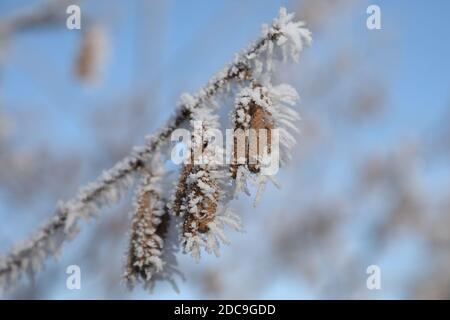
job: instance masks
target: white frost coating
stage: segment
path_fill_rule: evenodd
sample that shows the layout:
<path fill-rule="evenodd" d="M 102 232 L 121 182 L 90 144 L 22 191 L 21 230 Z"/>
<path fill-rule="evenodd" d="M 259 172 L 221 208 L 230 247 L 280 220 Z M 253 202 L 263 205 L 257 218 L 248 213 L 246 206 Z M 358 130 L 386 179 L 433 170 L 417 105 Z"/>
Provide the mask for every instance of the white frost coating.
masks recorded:
<path fill-rule="evenodd" d="M 164 247 L 161 256 L 159 257 L 164 263 L 161 270 L 157 272 L 152 275 L 153 279 L 147 282 L 146 288 L 152 291 L 154 287 L 157 282 L 162 281 L 169 282 L 175 291 L 179 292 L 177 283 L 176 278 L 177 277 L 184 281 L 184 276 L 180 270 L 179 271 L 176 255 L 179 251 L 179 234 L 178 230 L 179 222 L 177 217 L 170 216 L 169 224 L 167 227 L 167 232 L 165 236 L 164 243 Z"/>
<path fill-rule="evenodd" d="M 235 100 L 235 109 L 231 116 L 232 121 L 235 125 L 236 129 L 248 130 L 252 129 L 251 123 L 255 106 L 264 110 L 266 116 L 273 124 L 273 129 L 278 129 L 279 144 L 280 146 L 279 158 L 281 166 L 287 164 L 291 157 L 291 150 L 296 142 L 294 135 L 298 130 L 295 124 L 300 118 L 297 112 L 291 108 L 299 101 L 299 96 L 296 90 L 291 86 L 287 84 L 282 84 L 274 86 L 269 83 L 262 85 L 255 81 L 240 91 Z M 242 164 L 238 163 L 235 175 L 235 189 L 234 193 L 235 197 L 242 192 L 249 194 L 247 185 L 247 181 L 252 182 L 257 187 L 257 191 L 254 204 L 258 203 L 265 188 L 267 181 L 273 181 L 276 186 L 278 186 L 273 177 L 269 176 L 263 175 L 260 170 L 252 172 L 246 163 Z M 267 160 L 264 157 L 258 154 L 261 163 Z"/>
<path fill-rule="evenodd" d="M 141 175 L 141 182 L 137 188 L 134 203 L 134 214 L 132 218 L 130 244 L 126 269 L 124 276 L 129 287 L 133 288 L 138 280 L 143 280 L 146 287 L 152 286 L 153 276 L 163 270 L 164 264 L 161 258 L 164 242 L 165 231 L 160 228 L 163 223 L 164 209 L 164 203 L 162 200 L 160 183 L 164 174 L 164 169 L 157 155 L 152 162 L 150 168 L 143 168 Z"/>
<path fill-rule="evenodd" d="M 272 34 L 280 34 L 275 43 L 281 48 L 284 62 L 289 55 L 295 62 L 298 62 L 300 52 L 303 50 L 304 44 L 310 45 L 312 41 L 312 33 L 306 28 L 304 28 L 305 24 L 303 21 L 293 22 L 295 15 L 294 13 L 287 13 L 287 9 L 282 7 L 279 12 L 279 16 L 274 19 L 271 28 L 263 24 L 262 32 L 263 38 Z M 268 50 L 273 50 L 272 48 Z"/>
<path fill-rule="evenodd" d="M 179 105 L 180 109 L 194 110 L 198 107 L 202 108 L 202 104 L 209 101 L 213 96 L 222 93 L 230 92 L 230 84 L 232 80 L 239 82 L 255 79 L 259 81 L 265 82 L 267 77 L 270 77 L 273 71 L 273 59 L 280 59 L 285 61 L 288 56 L 294 61 L 298 61 L 300 53 L 305 45 L 310 45 L 312 41 L 311 31 L 304 27 L 305 23 L 300 21 L 294 22 L 294 13 L 287 13 L 286 8 L 280 8 L 278 17 L 274 19 L 272 25 L 263 24 L 262 29 L 262 38 L 255 42 L 250 44 L 247 49 L 236 55 L 234 61 L 210 79 L 206 85 L 198 90 L 196 94 L 192 95 L 186 93 L 181 96 Z"/>
<path fill-rule="evenodd" d="M 135 155 L 132 155 L 117 164 L 111 169 L 104 172 L 97 181 L 89 184 L 85 187 L 81 188 L 75 198 L 65 203 L 61 202 L 58 204 L 57 213 L 39 230 L 29 239 L 19 244 L 12 249 L 9 255 L 0 260 L 0 292 L 6 290 L 14 285 L 25 274 L 33 275 L 41 270 L 45 261 L 49 256 L 53 256 L 57 257 L 64 242 L 73 239 L 78 232 L 78 228 L 77 224 L 80 219 L 87 219 L 99 212 L 102 206 L 116 202 L 132 184 L 132 166 L 135 162 Z"/>
<path fill-rule="evenodd" d="M 185 251 L 190 253 L 197 263 L 200 261 L 202 248 L 208 253 L 214 253 L 218 258 L 220 255 L 220 243 L 227 244 L 227 246 L 230 242 L 226 236 L 224 230 L 225 226 L 240 232 L 244 231 L 241 218 L 238 215 L 227 209 L 223 208 L 216 212 L 214 219 L 208 223 L 208 231 L 204 234 L 184 234 L 185 240 Z"/>
<path fill-rule="evenodd" d="M 278 16 L 270 27 L 264 25 L 262 33 L 263 39 L 252 45 L 245 53 L 236 57 L 234 64 L 244 66 L 250 70 L 242 72 L 241 79 L 259 81 L 262 85 L 257 87 L 253 86 L 244 87 L 236 99 L 236 108 L 233 118 L 234 123 L 239 124 L 241 128 L 249 128 L 251 119 L 249 112 L 249 103 L 255 103 L 260 106 L 271 115 L 279 132 L 281 150 L 280 161 L 284 165 L 290 158 L 290 150 L 295 143 L 295 139 L 291 132 L 297 132 L 295 123 L 299 118 L 298 114 L 290 108 L 300 99 L 295 89 L 287 84 L 272 86 L 271 81 L 273 70 L 273 60 L 280 58 L 284 61 L 289 57 L 297 62 L 304 45 L 311 43 L 311 33 L 304 26 L 304 22 L 293 22 L 294 14 L 287 14 L 286 9 L 281 8 Z M 208 149 L 207 141 L 196 128 L 195 122 L 202 121 L 203 129 L 218 128 L 218 118 L 213 113 L 215 105 L 210 93 L 225 91 L 230 87 L 222 87 L 222 82 L 211 81 L 208 86 L 204 87 L 194 96 L 186 94 L 182 95 L 181 102 L 191 113 L 191 124 L 194 129 L 192 151 L 206 143 L 207 147 L 200 156 L 203 164 L 209 165 L 207 169 L 203 168 L 195 174 L 190 174 L 186 180 L 188 192 L 186 199 L 181 207 L 186 215 L 195 215 L 199 218 L 184 224 L 190 232 L 183 231 L 182 235 L 185 251 L 190 252 L 195 259 L 199 260 L 202 246 L 208 253 L 213 252 L 219 254 L 219 242 L 228 243 L 223 231 L 223 225 L 229 225 L 240 230 L 240 222 L 235 215 L 225 215 L 217 209 L 214 214 L 201 207 L 203 203 L 208 201 L 218 205 L 231 197 L 222 188 L 229 179 L 229 175 L 224 174 L 211 163 L 212 151 Z M 248 179 L 257 186 L 257 193 L 255 199 L 255 203 L 259 200 L 267 182 L 272 181 L 278 186 L 272 177 L 268 177 L 250 172 L 246 166 L 239 166 L 236 173 L 235 184 L 235 194 L 242 191 L 248 193 L 247 183 Z M 211 218 L 212 215 L 213 219 L 208 224 L 207 232 L 198 232 L 201 222 Z M 229 68 L 227 73 L 240 72 L 236 69 Z M 226 73 L 222 72 L 218 76 L 219 80 Z M 212 178 L 213 174 L 220 177 Z"/>
<path fill-rule="evenodd" d="M 276 86 L 268 85 L 268 94 L 273 104 L 267 109 L 272 115 L 275 122 L 275 127 L 279 129 L 280 147 L 281 147 L 280 154 L 280 161 L 281 165 L 285 165 L 291 160 L 291 150 L 296 143 L 296 140 L 293 134 L 299 131 L 295 123 L 300 120 L 299 114 L 290 107 L 294 106 L 299 100 L 299 96 L 295 88 L 287 84 L 281 84 Z"/>
<path fill-rule="evenodd" d="M 192 116 L 191 125 L 193 128 L 193 139 L 192 148 L 194 156 L 194 166 L 191 171 L 186 180 L 186 186 L 187 192 L 186 197 L 183 201 L 186 209 L 184 216 L 185 221 L 182 227 L 181 237 L 181 241 L 184 246 L 184 251 L 190 254 L 197 262 L 200 258 L 201 254 L 202 247 L 209 253 L 213 252 L 219 256 L 219 241 L 226 242 L 226 238 L 223 235 L 222 224 L 217 222 L 219 218 L 220 213 L 218 209 L 221 204 L 227 200 L 226 190 L 229 179 L 228 173 L 222 166 L 222 160 L 223 150 L 210 142 L 209 130 L 219 130 L 219 118 L 214 112 L 216 106 L 215 101 L 211 100 L 192 111 Z M 196 154 L 201 159 L 201 163 L 195 164 L 195 160 Z"/>
<path fill-rule="evenodd" d="M 142 282 L 144 287 L 152 291 L 157 280 L 164 280 L 169 281 L 176 290 L 177 288 L 174 275 L 180 273 L 177 269 L 177 262 L 175 256 L 178 246 L 173 241 L 173 237 L 170 229 L 175 227 L 171 220 L 176 218 L 170 216 L 166 211 L 165 204 L 162 194 L 162 181 L 165 176 L 165 170 L 158 154 L 152 160 L 148 168 L 143 169 L 141 175 L 142 175 L 140 184 L 137 189 L 134 205 L 134 214 L 132 222 L 130 241 L 130 245 L 124 277 L 129 288 L 133 288 L 137 282 Z"/>
<path fill-rule="evenodd" d="M 263 28 L 263 37 L 236 56 L 233 62 L 217 74 L 202 88 L 194 96 L 186 95 L 182 97 L 181 104 L 177 110 L 176 114 L 151 136 L 147 138 L 148 142 L 145 147 L 135 148 L 132 154 L 104 173 L 94 182 L 79 190 L 74 198 L 59 204 L 55 215 L 29 239 L 14 247 L 11 252 L 0 260 L 0 292 L 14 285 L 25 274 L 32 275 L 42 269 L 44 261 L 50 256 L 57 255 L 65 241 L 71 240 L 78 232 L 78 222 L 82 219 L 91 218 L 101 210 L 103 206 L 112 204 L 118 200 L 124 192 L 131 185 L 134 172 L 150 159 L 157 149 L 169 139 L 172 132 L 179 127 L 181 123 L 189 117 L 191 112 L 202 107 L 215 95 L 226 92 L 230 92 L 232 83 L 242 83 L 246 84 L 252 80 L 257 80 L 265 85 L 269 86 L 274 59 L 285 58 L 289 55 L 294 61 L 298 61 L 298 55 L 304 45 L 311 43 L 311 35 L 301 22 L 293 22 L 293 14 L 287 14 L 286 9 L 282 8 L 278 17 L 274 20 L 272 25 Z M 277 120 L 287 128 L 290 128 L 289 124 L 294 114 L 284 110 L 285 114 L 280 114 Z M 282 88 L 282 99 L 278 99 L 281 103 L 290 104 L 293 95 Z M 207 237 L 209 243 L 208 248 L 218 248 L 213 236 L 211 232 Z M 210 177 L 220 180 L 225 175 L 221 172 L 210 171 Z M 283 133 L 283 141 L 287 147 L 292 145 L 292 137 Z M 246 170 L 240 170 L 242 190 L 246 190 L 245 185 Z M 191 242 L 191 247 L 201 247 L 203 242 L 195 238 Z M 207 193 L 203 185 L 205 196 L 211 196 L 211 189 Z M 217 221 L 211 228 L 217 231 Z M 154 241 L 159 243 L 163 240 L 155 237 Z M 273 100 L 277 100 L 275 88 Z M 158 273 L 156 277 L 163 276 Z M 167 240 L 165 245 L 167 249 Z"/>

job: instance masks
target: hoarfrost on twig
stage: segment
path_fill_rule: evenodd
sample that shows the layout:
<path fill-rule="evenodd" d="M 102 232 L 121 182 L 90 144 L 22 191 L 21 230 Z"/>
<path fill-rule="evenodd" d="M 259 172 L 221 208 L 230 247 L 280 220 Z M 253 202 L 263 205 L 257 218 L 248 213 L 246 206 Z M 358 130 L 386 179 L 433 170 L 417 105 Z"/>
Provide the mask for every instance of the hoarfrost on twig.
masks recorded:
<path fill-rule="evenodd" d="M 271 77 L 274 70 L 274 60 L 290 58 L 294 61 L 298 61 L 299 54 L 304 45 L 311 43 L 311 33 L 305 28 L 303 22 L 293 22 L 294 15 L 281 8 L 278 16 L 270 26 L 262 26 L 262 37 L 237 56 L 234 61 L 217 74 L 202 88 L 196 94 L 183 96 L 174 116 L 152 135 L 148 137 L 145 146 L 134 148 L 131 154 L 110 169 L 105 171 L 97 180 L 80 189 L 75 197 L 65 202 L 60 202 L 54 215 L 29 239 L 14 247 L 7 256 L 0 259 L 0 292 L 9 288 L 16 284 L 24 274 L 32 275 L 42 269 L 46 259 L 59 253 L 64 243 L 74 238 L 78 231 L 78 224 L 81 219 L 88 219 L 100 212 L 103 207 L 117 202 L 132 183 L 134 174 L 142 171 L 152 158 L 167 141 L 174 130 L 178 128 L 187 120 L 202 121 L 211 128 L 217 128 L 218 120 L 213 110 L 218 106 L 214 99 L 217 94 L 231 92 L 231 84 L 236 83 L 254 90 L 253 83 L 259 83 L 266 96 L 264 100 L 255 95 L 250 95 L 245 101 L 241 92 L 241 106 L 252 102 L 261 104 L 255 121 L 271 114 L 275 124 L 281 127 L 280 139 L 282 148 L 289 150 L 296 141 L 290 133 L 295 127 L 292 121 L 299 117 L 288 107 L 293 105 L 298 98 L 295 89 L 287 85 L 272 86 Z M 227 170 L 216 165 L 210 149 L 205 153 L 201 157 L 209 163 L 200 168 L 186 165 L 182 172 L 175 199 L 181 201 L 171 201 L 170 211 L 175 214 L 171 217 L 168 234 L 165 239 L 151 232 L 147 248 L 143 245 L 134 247 L 136 257 L 145 257 L 144 262 L 132 263 L 145 273 L 144 280 L 149 287 L 153 286 L 151 279 L 164 279 L 174 284 L 172 274 L 177 273 L 175 255 L 177 243 L 173 236 L 179 218 L 184 215 L 183 232 L 184 249 L 192 254 L 196 260 L 200 258 L 201 248 L 218 255 L 219 243 L 229 243 L 224 233 L 224 225 L 237 230 L 243 230 L 240 218 L 229 210 L 227 203 L 232 197 L 227 189 L 229 175 Z M 235 178 L 236 190 L 248 192 L 246 180 L 256 173 L 247 166 L 238 166 Z M 235 122 L 247 126 L 253 119 L 247 117 L 248 110 L 236 110 Z M 157 207 L 149 219 L 154 224 L 165 216 L 161 205 L 156 202 Z M 153 182 L 141 184 L 139 194 L 153 193 Z M 139 231 L 141 242 L 146 238 L 144 229 Z M 265 183 L 265 179 L 258 177 L 257 184 Z M 153 178 L 143 175 L 143 180 Z"/>

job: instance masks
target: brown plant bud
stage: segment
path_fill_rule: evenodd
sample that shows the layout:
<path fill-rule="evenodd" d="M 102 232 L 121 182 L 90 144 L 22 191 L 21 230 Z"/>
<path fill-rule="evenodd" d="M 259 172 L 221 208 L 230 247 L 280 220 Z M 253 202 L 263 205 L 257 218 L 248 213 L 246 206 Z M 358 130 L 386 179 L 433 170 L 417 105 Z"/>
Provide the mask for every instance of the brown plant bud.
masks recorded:
<path fill-rule="evenodd" d="M 185 207 L 183 206 L 183 202 L 187 195 L 187 179 L 192 169 L 192 164 L 186 164 L 182 169 L 180 175 L 179 180 L 176 187 L 175 193 L 172 198 L 169 208 L 172 214 L 179 217 L 184 215 Z"/>
<path fill-rule="evenodd" d="M 233 163 L 231 167 L 232 178 L 236 178 L 237 168 L 240 165 L 246 165 L 251 172 L 258 173 L 260 169 L 260 158 L 271 151 L 271 131 L 274 127 L 274 121 L 271 113 L 266 109 L 272 103 L 267 94 L 267 90 L 262 86 L 254 82 L 250 88 L 246 88 L 238 96 L 236 100 L 236 106 L 233 117 L 235 128 L 233 151 Z"/>
<path fill-rule="evenodd" d="M 132 221 L 130 243 L 126 269 L 124 277 L 131 288 L 140 280 L 150 287 L 152 286 L 153 276 L 163 271 L 165 263 L 162 258 L 162 253 L 170 217 L 164 210 L 164 206 L 158 191 L 153 184 L 152 177 L 149 172 L 144 172 L 136 194 L 135 211 Z"/>

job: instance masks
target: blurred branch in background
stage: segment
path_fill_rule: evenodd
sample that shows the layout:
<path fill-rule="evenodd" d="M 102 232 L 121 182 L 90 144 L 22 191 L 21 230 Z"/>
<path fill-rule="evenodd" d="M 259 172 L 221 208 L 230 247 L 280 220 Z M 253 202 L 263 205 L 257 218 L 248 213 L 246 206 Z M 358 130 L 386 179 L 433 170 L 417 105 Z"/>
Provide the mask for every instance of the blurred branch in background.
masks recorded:
<path fill-rule="evenodd" d="M 49 0 L 37 5 L 26 7 L 19 11 L 4 18 L 0 23 L 0 34 L 3 36 L 8 36 L 10 37 L 17 33 L 25 31 L 34 31 L 44 27 L 51 27 L 65 22 L 66 17 L 65 12 L 66 7 L 70 4 L 73 4 L 73 1 L 63 0 Z"/>

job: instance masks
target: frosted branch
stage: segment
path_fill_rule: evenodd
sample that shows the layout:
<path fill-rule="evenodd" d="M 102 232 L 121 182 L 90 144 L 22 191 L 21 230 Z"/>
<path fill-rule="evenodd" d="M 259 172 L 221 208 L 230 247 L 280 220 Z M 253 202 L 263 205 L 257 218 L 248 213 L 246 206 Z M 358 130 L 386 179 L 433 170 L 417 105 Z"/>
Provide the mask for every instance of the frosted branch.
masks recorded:
<path fill-rule="evenodd" d="M 106 171 L 95 181 L 80 189 L 74 198 L 59 204 L 53 217 L 29 239 L 14 247 L 9 254 L 0 260 L 0 291 L 5 290 L 17 283 L 24 274 L 32 275 L 41 270 L 48 256 L 57 256 L 65 242 L 74 238 L 78 231 L 78 222 L 82 219 L 88 219 L 99 213 L 104 206 L 117 202 L 124 193 L 131 186 L 134 174 L 142 169 L 168 140 L 174 130 L 178 128 L 187 120 L 205 114 L 200 111 L 212 101 L 215 95 L 228 91 L 232 83 L 247 83 L 257 80 L 265 85 L 270 86 L 269 78 L 273 69 L 272 60 L 278 57 L 287 58 L 287 55 L 296 62 L 304 42 L 308 44 L 312 40 L 309 31 L 299 22 L 292 22 L 293 16 L 282 7 L 279 17 L 274 20 L 271 26 L 263 28 L 262 37 L 237 56 L 232 63 L 218 73 L 202 88 L 193 96 L 184 96 L 175 113 L 155 134 L 147 138 L 146 144 L 142 147 L 134 148 L 131 154 L 110 169 Z M 197 235 L 187 238 L 186 248 L 195 256 L 200 244 L 205 242 L 205 247 L 208 251 L 217 249 L 216 240 L 227 241 L 222 231 L 224 224 L 241 230 L 239 217 L 224 209 L 205 221 L 204 228 L 211 231 L 206 239 Z M 210 196 L 218 206 L 218 196 L 214 194 L 217 186 L 213 183 L 201 183 L 198 179 L 196 187 L 203 197 Z M 289 104 L 295 94 L 292 90 L 282 90 L 284 102 Z M 160 271 L 161 266 L 152 258 L 154 268 Z M 273 93 L 280 93 L 281 87 Z M 169 255 L 173 256 L 173 251 L 169 250 Z M 190 209 L 194 210 L 196 206 L 192 205 Z M 156 276 L 165 277 L 164 273 Z M 276 110 L 267 110 L 275 113 Z"/>

